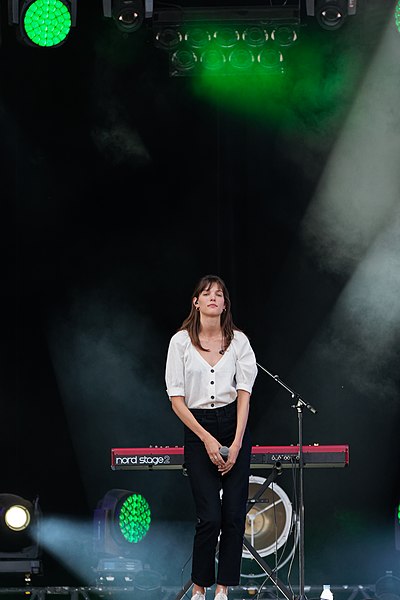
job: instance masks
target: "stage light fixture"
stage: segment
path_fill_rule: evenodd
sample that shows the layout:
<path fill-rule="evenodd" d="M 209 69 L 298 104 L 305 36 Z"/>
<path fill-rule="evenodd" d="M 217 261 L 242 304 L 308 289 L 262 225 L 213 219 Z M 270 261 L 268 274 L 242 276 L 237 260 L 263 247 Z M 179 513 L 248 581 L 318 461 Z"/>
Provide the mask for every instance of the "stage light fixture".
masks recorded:
<path fill-rule="evenodd" d="M 18 32 L 17 36 L 20 41 L 27 45 L 48 48 L 61 46 L 67 39 L 70 33 L 72 27 L 76 26 L 77 0 L 9 0 L 9 23 L 12 25 L 18 25 Z"/>
<path fill-rule="evenodd" d="M 234 28 L 225 27 L 218 29 L 212 27 L 191 29 L 161 29 L 156 36 L 156 45 L 169 52 L 170 70 L 170 76 L 194 76 L 203 71 L 209 74 L 222 75 L 232 75 L 243 73 L 283 74 L 285 70 L 285 64 L 283 51 L 296 43 L 298 38 L 296 24 L 291 23 L 286 25 L 272 26 L 264 29 L 260 27 L 247 28 L 238 26 Z"/>
<path fill-rule="evenodd" d="M 41 513 L 37 499 L 32 502 L 18 495 L 10 493 L 1 493 L 0 498 L 0 572 L 7 573 L 22 573 L 26 574 L 41 573 L 42 567 L 40 558 L 41 552 L 38 539 Z"/>
<path fill-rule="evenodd" d="M 4 518 L 5 520 L 5 524 L 13 531 L 22 531 L 27 528 L 29 524 L 31 519 L 30 512 L 27 507 L 20 504 L 15 504 L 6 510 Z"/>
<path fill-rule="evenodd" d="M 375 584 L 375 597 L 379 600 L 400 600 L 400 578 L 393 575 L 392 571 L 386 571 L 386 574 L 377 580 Z"/>
<path fill-rule="evenodd" d="M 173 4 L 162 4 L 154 11 L 153 24 L 153 31 L 155 46 L 168 52 L 170 76 L 193 76 L 203 73 L 222 76 L 256 73 L 268 76 L 272 73 L 284 74 L 282 49 L 292 45 L 297 41 L 300 22 L 300 9 L 298 0 L 286 0 L 281 5 L 241 6 L 179 7 Z"/>
<path fill-rule="evenodd" d="M 306 0 L 306 12 L 308 16 L 314 16 L 322 29 L 333 31 L 342 27 L 347 19 L 348 16 L 356 14 L 356 10 L 357 0 Z"/>
<path fill-rule="evenodd" d="M 330 30 L 336 30 L 342 27 L 347 16 L 347 8 L 344 2 L 333 1 L 329 2 L 319 1 L 316 7 L 316 20 L 323 29 Z"/>
<path fill-rule="evenodd" d="M 103 15 L 106 17 L 113 18 L 119 30 L 126 33 L 132 33 L 138 30 L 143 24 L 146 18 L 151 17 L 153 9 L 153 4 L 152 0 L 103 0 Z"/>
<path fill-rule="evenodd" d="M 400 502 L 399 502 L 395 509 L 394 519 L 395 537 L 395 546 L 396 550 L 400 551 Z"/>
<path fill-rule="evenodd" d="M 122 489 L 113 489 L 108 491 L 98 505 L 94 513 L 94 542 L 96 553 L 115 556 L 128 556 L 133 545 L 141 541 L 149 530 L 151 522 L 151 512 L 148 502 L 141 494 Z"/>
<path fill-rule="evenodd" d="M 400 32 L 400 0 L 399 1 L 396 6 L 395 11 L 395 20 L 396 26 L 399 32 Z"/>

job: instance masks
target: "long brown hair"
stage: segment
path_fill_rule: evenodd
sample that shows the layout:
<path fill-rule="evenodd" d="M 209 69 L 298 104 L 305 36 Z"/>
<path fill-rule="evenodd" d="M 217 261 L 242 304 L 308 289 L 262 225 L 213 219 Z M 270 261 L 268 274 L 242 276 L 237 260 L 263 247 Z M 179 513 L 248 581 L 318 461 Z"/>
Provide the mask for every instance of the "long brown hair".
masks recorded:
<path fill-rule="evenodd" d="M 199 280 L 193 292 L 191 300 L 191 309 L 189 314 L 181 325 L 180 330 L 187 330 L 193 345 L 204 351 L 210 351 L 202 347 L 199 337 L 200 325 L 200 315 L 193 303 L 193 298 L 198 298 L 201 293 L 205 290 L 209 290 L 213 284 L 217 284 L 222 291 L 224 296 L 225 305 L 225 309 L 221 315 L 221 326 L 223 337 L 223 346 L 222 350 L 225 351 L 229 347 L 234 335 L 234 331 L 239 329 L 234 325 L 231 312 L 231 303 L 228 290 L 223 280 L 218 275 L 206 275 Z"/>

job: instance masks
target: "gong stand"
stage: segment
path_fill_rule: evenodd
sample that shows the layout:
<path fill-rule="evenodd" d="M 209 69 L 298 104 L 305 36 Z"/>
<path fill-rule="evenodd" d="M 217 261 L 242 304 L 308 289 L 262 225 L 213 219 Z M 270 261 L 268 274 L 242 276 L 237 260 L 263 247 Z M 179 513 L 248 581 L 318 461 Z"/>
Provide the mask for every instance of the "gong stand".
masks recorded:
<path fill-rule="evenodd" d="M 283 595 L 288 600 L 294 600 L 294 595 L 279 579 L 276 572 L 271 569 L 261 556 L 245 537 L 243 539 L 243 544 L 253 557 L 257 563 L 264 571 L 268 575 L 270 580 L 274 585 Z M 247 509 L 246 513 L 248 513 L 255 504 L 260 501 L 261 496 L 282 472 L 281 463 L 275 463 L 269 476 L 257 490 L 253 497 L 247 501 Z"/>
<path fill-rule="evenodd" d="M 257 563 L 264 571 L 268 575 L 270 580 L 274 585 L 283 595 L 288 600 L 294 600 L 294 595 L 279 579 L 276 574 L 264 560 L 261 556 L 246 538 L 245 536 L 243 539 L 243 544 L 250 553 Z M 247 500 L 246 515 L 256 503 L 259 502 L 262 495 L 268 488 L 271 483 L 282 473 L 282 467 L 278 461 L 272 468 L 272 471 L 268 478 L 259 487 L 253 497 Z M 190 579 L 179 592 L 175 599 L 176 600 L 180 600 L 185 596 L 187 591 L 192 587 L 193 583 Z M 216 557 L 218 554 L 219 543 L 216 550 Z"/>

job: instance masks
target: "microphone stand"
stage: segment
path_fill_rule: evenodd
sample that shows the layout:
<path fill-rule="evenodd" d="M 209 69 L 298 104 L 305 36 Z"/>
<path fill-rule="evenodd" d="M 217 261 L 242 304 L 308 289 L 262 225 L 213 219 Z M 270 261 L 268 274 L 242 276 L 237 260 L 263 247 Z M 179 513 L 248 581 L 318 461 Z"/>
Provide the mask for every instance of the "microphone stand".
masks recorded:
<path fill-rule="evenodd" d="M 303 439 L 302 425 L 303 415 L 303 407 L 306 407 L 312 414 L 316 414 L 317 410 L 310 404 L 304 401 L 298 393 L 294 391 L 281 380 L 278 375 L 274 375 L 260 364 L 256 363 L 258 367 L 266 373 L 285 389 L 289 392 L 292 398 L 296 403 L 291 406 L 297 410 L 298 421 L 299 471 L 299 537 L 298 541 L 299 547 L 299 593 L 298 600 L 306 600 L 305 592 L 304 569 L 304 470 Z"/>

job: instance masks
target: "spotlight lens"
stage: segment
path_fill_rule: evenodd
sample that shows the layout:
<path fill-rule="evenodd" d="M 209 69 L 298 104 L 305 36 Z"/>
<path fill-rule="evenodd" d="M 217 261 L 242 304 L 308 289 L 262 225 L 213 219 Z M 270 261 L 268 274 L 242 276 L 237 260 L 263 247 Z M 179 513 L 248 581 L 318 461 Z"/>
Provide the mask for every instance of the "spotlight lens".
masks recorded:
<path fill-rule="evenodd" d="M 252 67 L 254 61 L 254 57 L 250 49 L 244 48 L 236 48 L 231 51 L 229 58 L 229 61 L 232 67 L 237 70 L 247 70 Z"/>
<path fill-rule="evenodd" d="M 251 47 L 257 47 L 261 46 L 265 43 L 268 38 L 268 34 L 265 30 L 260 27 L 252 26 L 245 30 L 242 35 L 243 40 Z"/>
<path fill-rule="evenodd" d="M 337 6 L 333 5 L 331 6 L 321 7 L 318 12 L 316 16 L 319 23 L 324 29 L 333 30 L 340 28 L 344 22 L 344 14 Z"/>
<path fill-rule="evenodd" d="M 71 26 L 71 16 L 65 4 L 60 0 L 37 0 L 28 7 L 23 18 L 23 26 L 26 34 L 31 41 L 36 45 L 44 47 L 56 46 L 63 42 L 69 34 Z"/>
<path fill-rule="evenodd" d="M 123 24 L 130 26 L 134 25 L 138 20 L 139 19 L 139 15 L 136 11 L 132 10 L 133 11 L 128 11 L 124 12 L 119 15 L 118 20 Z"/>
<path fill-rule="evenodd" d="M 211 37 L 208 32 L 201 28 L 195 28 L 188 31 L 185 35 L 185 39 L 191 47 L 196 48 L 204 48 L 210 41 Z"/>
<path fill-rule="evenodd" d="M 122 31 L 127 33 L 134 32 L 140 28 L 142 24 L 144 19 L 144 15 L 141 11 L 136 8 L 126 6 L 119 10 L 115 10 L 113 13 L 113 17 L 115 21 L 118 28 Z"/>
<path fill-rule="evenodd" d="M 329 23 L 336 24 L 342 17 L 342 15 L 340 11 L 332 7 L 322 11 L 322 16 L 327 23 Z"/>
<path fill-rule="evenodd" d="M 281 26 L 272 32 L 271 36 L 273 40 L 277 42 L 281 46 L 289 46 L 295 42 L 297 38 L 296 31 L 291 27 L 285 26 Z"/>
<path fill-rule="evenodd" d="M 201 62 L 204 67 L 207 71 L 215 72 L 221 70 L 225 63 L 225 57 L 222 51 L 214 48 L 211 48 L 204 51 L 201 56 Z"/>
<path fill-rule="evenodd" d="M 270 48 L 272 49 L 264 49 L 259 53 L 258 57 L 258 61 L 263 68 L 268 71 L 276 71 L 280 69 L 282 65 L 281 64 L 283 61 L 283 55 L 279 50 Z"/>
<path fill-rule="evenodd" d="M 5 516 L 5 523 L 11 530 L 16 531 L 21 531 L 27 528 L 31 520 L 30 513 L 26 508 L 20 505 L 13 505 L 6 511 Z"/>
<path fill-rule="evenodd" d="M 230 48 L 237 44 L 240 38 L 240 35 L 238 31 L 230 27 L 224 27 L 214 32 L 214 38 L 217 44 L 221 47 L 226 48 Z"/>
<path fill-rule="evenodd" d="M 178 50 L 173 54 L 171 59 L 174 66 L 178 71 L 183 72 L 187 72 L 191 71 L 195 68 L 197 60 L 197 56 L 192 51 L 181 49 L 183 50 Z"/>
<path fill-rule="evenodd" d="M 119 526 L 123 537 L 130 543 L 137 543 L 146 535 L 151 523 L 151 512 L 148 503 L 144 497 L 139 494 L 132 494 L 125 499 L 119 511 Z"/>
<path fill-rule="evenodd" d="M 165 50 L 172 50 L 176 48 L 182 40 L 182 35 L 178 30 L 171 28 L 165 28 L 157 33 L 156 38 L 156 42 L 158 46 Z"/>

